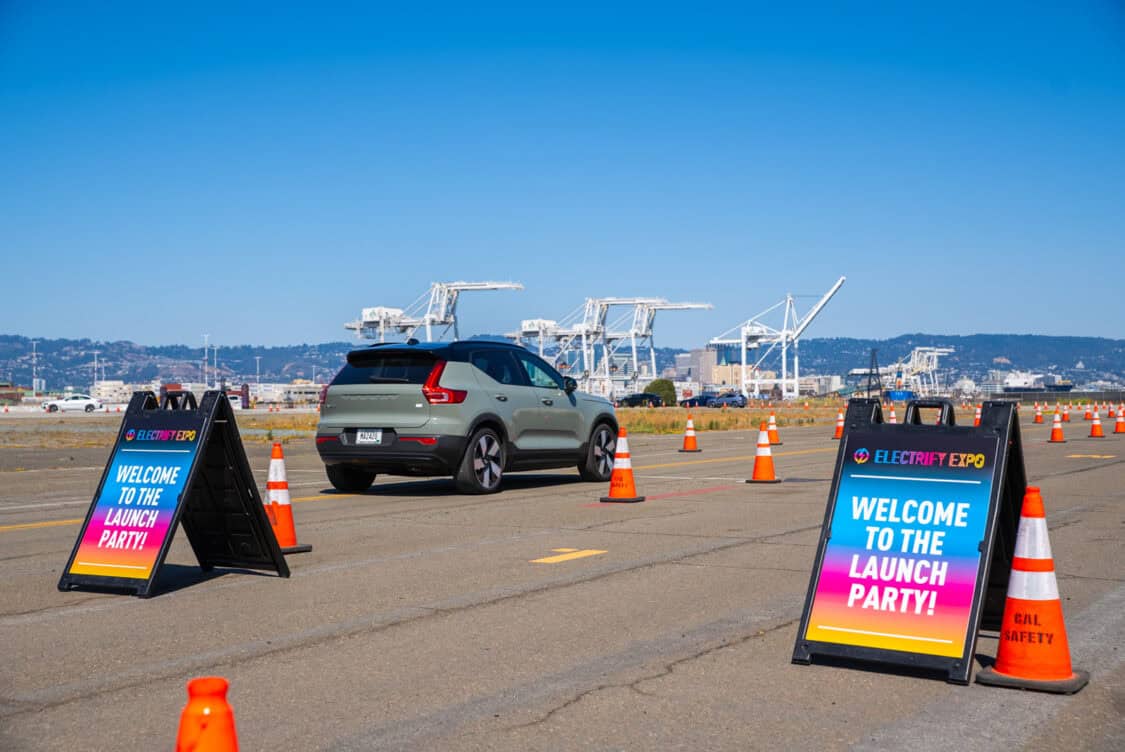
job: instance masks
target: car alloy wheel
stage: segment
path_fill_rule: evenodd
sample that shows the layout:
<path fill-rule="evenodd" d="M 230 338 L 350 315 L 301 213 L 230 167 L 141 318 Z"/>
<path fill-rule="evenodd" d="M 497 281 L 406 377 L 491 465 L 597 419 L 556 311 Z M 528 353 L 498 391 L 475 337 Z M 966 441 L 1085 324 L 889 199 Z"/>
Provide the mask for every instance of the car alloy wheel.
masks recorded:
<path fill-rule="evenodd" d="M 485 433 L 479 436 L 473 447 L 473 471 L 480 486 L 485 489 L 492 489 L 498 485 L 502 477 L 501 456 L 501 445 L 492 434 Z"/>
<path fill-rule="evenodd" d="M 616 440 L 609 428 L 604 425 L 595 433 L 593 451 L 597 469 L 600 474 L 607 475 L 612 472 L 616 444 Z"/>

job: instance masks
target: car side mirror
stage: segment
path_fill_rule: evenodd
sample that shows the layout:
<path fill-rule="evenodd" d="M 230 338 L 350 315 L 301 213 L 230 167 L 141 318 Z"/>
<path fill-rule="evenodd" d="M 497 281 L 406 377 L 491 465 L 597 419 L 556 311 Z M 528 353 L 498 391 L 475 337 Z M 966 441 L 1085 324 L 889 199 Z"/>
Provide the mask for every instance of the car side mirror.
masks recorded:
<path fill-rule="evenodd" d="M 571 377 L 563 377 L 564 390 L 567 394 L 571 394 L 578 389 L 578 385 L 576 380 Z"/>

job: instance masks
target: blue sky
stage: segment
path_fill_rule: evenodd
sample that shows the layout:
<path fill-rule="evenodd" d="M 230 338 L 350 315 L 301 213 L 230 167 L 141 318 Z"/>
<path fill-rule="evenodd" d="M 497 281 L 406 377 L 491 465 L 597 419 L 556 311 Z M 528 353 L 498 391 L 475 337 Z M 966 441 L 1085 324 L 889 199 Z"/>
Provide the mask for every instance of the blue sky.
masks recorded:
<path fill-rule="evenodd" d="M 0 333 L 173 343 L 274 344 L 348 339 L 342 324 L 372 305 L 406 306 L 436 280 L 518 280 L 527 290 L 464 297 L 462 333 L 511 331 L 522 318 L 561 318 L 589 296 L 645 295 L 714 303 L 713 311 L 660 314 L 657 344 L 694 347 L 783 298 L 785 293 L 820 295 L 842 274 L 849 279 L 807 336 L 885 337 L 915 331 L 957 334 L 992 332 L 1125 336 L 1125 8 L 1119 3 L 805 4 L 780 12 L 766 4 L 568 5 L 551 10 L 489 5 L 293 4 L 0 2 Z"/>

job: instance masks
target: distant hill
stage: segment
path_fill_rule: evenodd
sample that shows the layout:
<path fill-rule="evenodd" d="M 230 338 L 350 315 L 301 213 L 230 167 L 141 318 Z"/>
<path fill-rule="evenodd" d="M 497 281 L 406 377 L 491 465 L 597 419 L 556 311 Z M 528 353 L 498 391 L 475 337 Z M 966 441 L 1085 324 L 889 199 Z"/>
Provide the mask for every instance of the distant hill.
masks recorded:
<path fill-rule="evenodd" d="M 839 374 L 868 365 L 872 348 L 877 348 L 880 365 L 891 365 L 918 346 L 949 346 L 956 351 L 941 360 L 942 369 L 950 380 L 964 375 L 980 381 L 990 369 L 1009 370 L 1016 369 L 1057 374 L 1081 383 L 1099 379 L 1121 380 L 1125 374 L 1125 340 L 1029 335 L 981 334 L 965 336 L 918 334 L 883 340 L 847 338 L 806 339 L 800 343 L 801 373 Z M 138 383 L 160 378 L 167 381 L 200 381 L 203 348 L 180 345 L 144 346 L 127 341 L 97 342 L 86 339 L 38 339 L 38 375 L 45 380 L 49 391 L 69 386 L 86 389 L 93 381 L 94 350 L 98 351 L 98 378 Z M 229 383 L 253 382 L 256 376 L 256 358 L 260 358 L 261 381 L 286 382 L 299 378 L 327 381 L 342 365 L 347 352 L 363 343 L 338 341 L 329 343 L 266 347 L 250 345 L 221 346 L 218 351 L 219 372 Z M 14 335 L 0 335 L 0 379 L 30 386 L 32 375 L 31 338 Z M 673 365 L 675 354 L 687 351 L 675 348 L 657 348 L 658 369 Z M 503 339 L 492 335 L 481 335 L 481 339 Z M 209 371 L 215 355 L 208 352 Z"/>
<path fill-rule="evenodd" d="M 1053 373 L 1081 383 L 1099 379 L 1120 380 L 1125 374 L 1125 340 L 1085 337 L 998 334 L 952 335 L 936 335 L 916 333 L 884 340 L 837 338 L 810 339 L 800 342 L 801 371 L 831 374 L 869 366 L 871 348 L 877 348 L 879 365 L 890 365 L 907 358 L 914 347 L 952 347 L 955 352 L 940 359 L 941 369 L 953 378 L 965 376 L 979 381 L 990 370 L 1026 370 L 1042 373 Z"/>

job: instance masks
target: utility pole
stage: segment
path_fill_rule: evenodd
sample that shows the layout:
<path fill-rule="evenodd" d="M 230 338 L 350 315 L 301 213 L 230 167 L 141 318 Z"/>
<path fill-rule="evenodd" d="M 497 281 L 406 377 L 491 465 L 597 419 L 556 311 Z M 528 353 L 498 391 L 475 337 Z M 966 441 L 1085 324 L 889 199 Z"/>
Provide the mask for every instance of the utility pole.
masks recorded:
<path fill-rule="evenodd" d="M 32 355 L 32 390 L 33 394 L 37 394 L 38 388 L 37 363 L 37 344 L 38 340 L 32 340 L 31 342 L 33 350 Z"/>
<path fill-rule="evenodd" d="M 204 343 L 203 348 L 202 368 L 201 375 L 205 390 L 208 382 L 207 377 L 207 366 L 209 342 L 209 334 L 204 334 L 202 335 Z"/>
<path fill-rule="evenodd" d="M 883 396 L 882 391 L 882 381 L 877 359 L 877 348 L 871 348 L 870 361 L 866 389 L 868 399 L 871 398 L 873 390 L 881 401 Z"/>
<path fill-rule="evenodd" d="M 219 346 L 217 345 L 213 347 L 213 373 L 215 381 L 215 386 L 218 387 L 220 383 L 220 379 L 217 362 L 217 357 Z"/>
<path fill-rule="evenodd" d="M 256 363 L 256 384 L 260 384 L 260 364 L 261 356 L 254 356 Z"/>
<path fill-rule="evenodd" d="M 96 391 L 96 388 L 98 380 L 98 364 L 97 357 L 100 351 L 96 350 L 92 352 L 94 356 L 93 373 L 93 380 L 92 391 Z"/>

